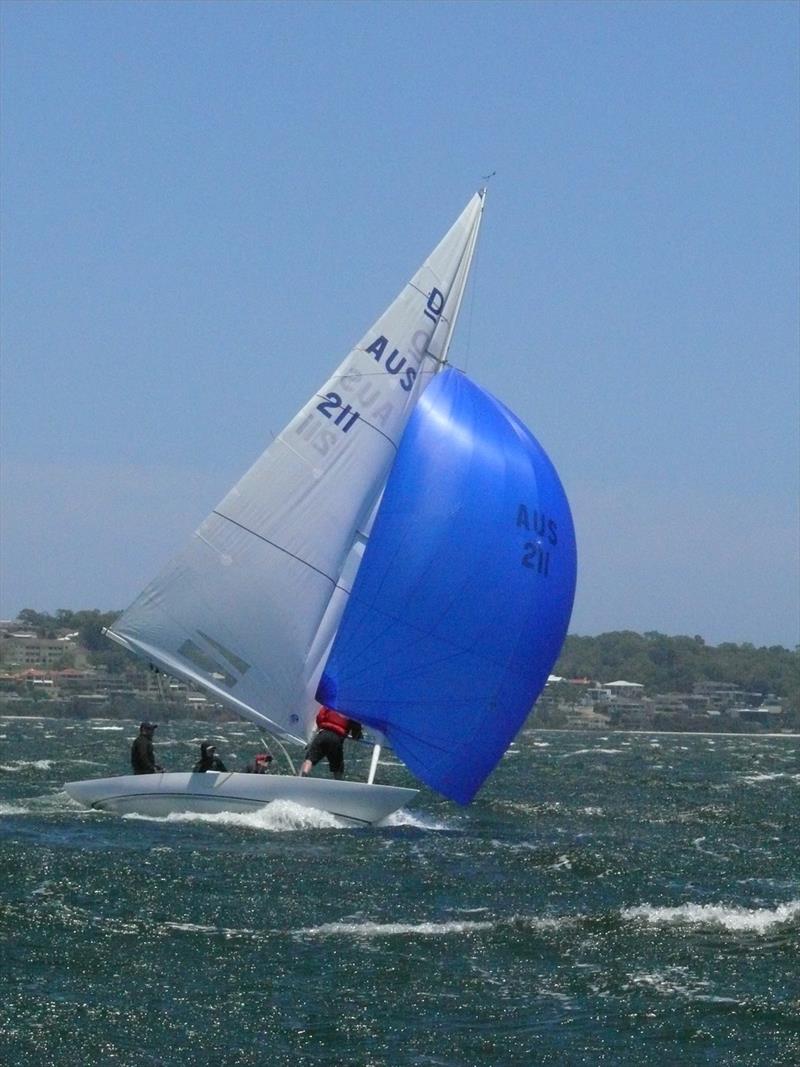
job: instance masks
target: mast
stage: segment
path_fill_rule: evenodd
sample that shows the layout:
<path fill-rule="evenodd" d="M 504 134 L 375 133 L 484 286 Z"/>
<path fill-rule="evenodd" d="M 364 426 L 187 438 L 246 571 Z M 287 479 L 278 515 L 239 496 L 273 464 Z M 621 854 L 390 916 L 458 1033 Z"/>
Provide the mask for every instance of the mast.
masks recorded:
<path fill-rule="evenodd" d="M 450 323 L 450 327 L 445 341 L 441 357 L 437 361 L 434 373 L 438 374 L 447 364 L 447 357 L 464 296 L 466 290 L 484 211 L 485 205 L 487 186 L 483 185 L 478 191 L 481 201 L 480 209 L 466 253 L 466 262 L 464 270 L 464 284 L 460 287 Z"/>

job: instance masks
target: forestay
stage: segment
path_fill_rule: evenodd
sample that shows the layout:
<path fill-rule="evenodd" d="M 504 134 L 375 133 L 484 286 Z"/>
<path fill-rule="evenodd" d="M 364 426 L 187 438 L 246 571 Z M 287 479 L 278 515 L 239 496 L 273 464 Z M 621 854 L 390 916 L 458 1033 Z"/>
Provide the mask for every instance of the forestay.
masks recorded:
<path fill-rule="evenodd" d="M 369 532 L 370 524 L 410 413 L 446 350 L 466 280 L 483 204 L 477 193 L 427 261 L 331 376 L 197 530 L 189 545 L 165 568 L 115 624 L 110 636 L 171 674 L 198 684 L 244 716 L 279 734 L 304 741 L 313 725 L 317 682 Z"/>
<path fill-rule="evenodd" d="M 454 800 L 467 804 L 503 755 L 545 683 L 566 634 L 574 596 L 576 565 L 574 530 L 568 503 L 555 469 L 533 435 L 506 407 L 455 370 L 446 369 L 428 386 L 409 422 L 376 518 L 371 537 L 320 684 L 319 698 L 384 733 L 400 758 L 423 781 Z"/>

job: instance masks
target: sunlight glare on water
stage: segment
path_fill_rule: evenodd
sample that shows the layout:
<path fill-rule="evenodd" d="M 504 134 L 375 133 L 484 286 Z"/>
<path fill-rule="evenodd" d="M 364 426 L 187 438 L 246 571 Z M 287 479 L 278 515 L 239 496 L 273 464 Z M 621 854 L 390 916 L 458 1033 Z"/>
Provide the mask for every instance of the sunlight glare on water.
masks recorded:
<path fill-rule="evenodd" d="M 393 1067 L 528 1067 L 532 1064 L 794 1064 L 800 1060 L 798 820 L 800 773 L 796 738 L 543 732 L 527 728 L 471 806 L 463 809 L 422 788 L 415 802 L 375 827 L 358 827 L 285 801 L 251 813 L 121 817 L 82 809 L 62 792 L 64 780 L 124 773 L 135 724 L 46 720 L 0 719 L 0 837 L 3 865 L 0 904 L 0 1060 L 17 1065 L 345 1064 Z M 207 725 L 168 722 L 159 728 L 158 748 L 173 769 L 190 768 Z M 241 723 L 213 727 L 213 736 L 228 767 L 242 767 L 259 743 Z M 379 782 L 417 785 L 396 759 L 380 766 Z M 349 777 L 365 777 L 368 755 L 348 750 Z"/>

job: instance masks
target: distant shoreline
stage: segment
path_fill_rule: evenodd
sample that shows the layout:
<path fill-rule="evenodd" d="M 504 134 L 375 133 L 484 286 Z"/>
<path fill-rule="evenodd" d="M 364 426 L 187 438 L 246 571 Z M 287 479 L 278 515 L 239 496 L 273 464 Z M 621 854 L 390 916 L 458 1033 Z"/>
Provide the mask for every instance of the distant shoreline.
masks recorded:
<path fill-rule="evenodd" d="M 678 736 L 761 737 L 786 738 L 800 738 L 799 733 L 749 732 L 744 731 L 732 732 L 688 730 L 662 730 L 654 729 L 650 730 L 609 728 L 605 729 L 596 727 L 574 728 L 530 727 L 532 731 L 557 733 L 576 732 L 598 734 L 624 734 Z"/>
<path fill-rule="evenodd" d="M 800 739 L 800 733 L 748 732 L 743 731 L 733 732 L 682 730 L 651 730 L 587 727 L 581 728 L 577 727 L 561 728 L 529 726 L 523 728 L 525 732 L 548 733 L 568 733 L 572 732 L 587 733 L 594 735 L 611 734 L 630 735 L 691 736 L 735 737 L 752 737 Z M 0 713 L 0 720 L 35 720 L 62 721 L 70 716 L 26 715 L 12 715 Z M 136 719 L 124 719 L 106 716 L 97 716 L 90 718 L 79 718 L 75 720 L 83 723 L 96 722 L 136 722 Z M 247 724 L 246 720 L 235 718 L 227 719 L 222 722 L 204 719 L 199 717 L 195 719 L 176 719 L 171 721 L 213 722 L 217 726 L 222 725 L 226 722 Z"/>

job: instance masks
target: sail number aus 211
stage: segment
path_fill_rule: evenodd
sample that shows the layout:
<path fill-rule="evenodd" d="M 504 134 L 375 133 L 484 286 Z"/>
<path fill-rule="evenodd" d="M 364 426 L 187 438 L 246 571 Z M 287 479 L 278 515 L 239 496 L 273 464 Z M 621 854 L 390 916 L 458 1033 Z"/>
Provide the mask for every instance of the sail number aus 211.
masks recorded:
<path fill-rule="evenodd" d="M 359 412 L 353 410 L 350 404 L 342 406 L 343 402 L 338 393 L 328 392 L 323 401 L 317 405 L 316 409 L 326 418 L 332 420 L 334 425 L 339 426 L 342 432 L 348 432 L 359 418 Z"/>
<path fill-rule="evenodd" d="M 549 546 L 556 546 L 558 541 L 557 524 L 554 519 L 549 519 L 545 513 L 538 509 L 530 509 L 524 504 L 519 504 L 517 512 L 516 523 L 517 527 L 535 533 L 542 539 L 546 538 Z M 549 575 L 550 551 L 544 547 L 543 540 L 525 542 L 521 561 L 522 565 L 545 577 Z"/>

